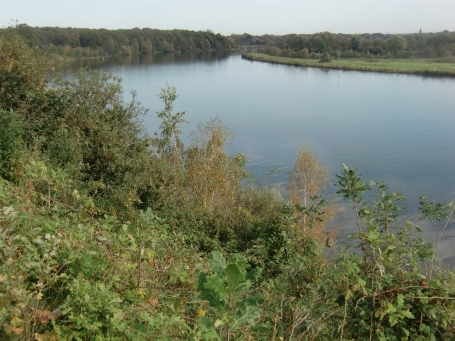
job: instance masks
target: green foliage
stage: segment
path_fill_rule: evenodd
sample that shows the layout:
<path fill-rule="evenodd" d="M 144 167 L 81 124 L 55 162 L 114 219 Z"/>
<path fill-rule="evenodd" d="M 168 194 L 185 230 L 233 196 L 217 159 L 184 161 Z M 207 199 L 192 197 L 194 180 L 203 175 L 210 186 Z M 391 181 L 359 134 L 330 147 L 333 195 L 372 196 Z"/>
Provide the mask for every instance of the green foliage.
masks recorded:
<path fill-rule="evenodd" d="M 0 109 L 9 111 L 8 110 L 12 109 L 20 113 L 30 107 L 36 99 L 44 90 L 46 83 L 46 73 L 50 69 L 50 65 L 40 50 L 28 46 L 26 39 L 18 34 L 18 27 L 9 27 L 1 31 L 0 38 Z"/>
<path fill-rule="evenodd" d="M 272 35 L 254 36 L 247 33 L 224 36 L 210 31 L 164 30 L 145 28 L 122 29 L 118 30 L 49 27 L 31 27 L 25 24 L 14 25 L 14 32 L 22 37 L 28 44 L 48 53 L 59 59 L 66 58 L 90 58 L 103 56 L 149 54 L 160 52 L 167 53 L 208 50 L 229 50 L 239 46 L 246 46 L 260 49 L 265 46 L 265 53 L 277 56 L 277 48 L 280 56 L 299 58 L 319 58 L 319 54 L 326 52 L 341 51 L 343 56 L 348 58 L 367 57 L 371 55 L 380 56 L 387 59 L 388 54 L 397 54 L 401 57 L 438 57 L 447 58 L 455 55 L 455 32 L 447 32 L 393 35 L 379 33 L 350 34 L 319 32 L 311 35 L 305 34 L 289 34 L 280 36 Z M 0 36 L 8 34 L 11 28 L 0 29 Z"/>
<path fill-rule="evenodd" d="M 322 63 L 328 63 L 332 61 L 331 56 L 326 52 L 325 51 L 322 55 L 321 59 L 319 59 L 319 62 Z"/>
<path fill-rule="evenodd" d="M 157 151 L 162 155 L 174 153 L 181 158 L 182 148 L 183 150 L 183 144 L 179 137 L 181 131 L 178 125 L 182 123 L 187 123 L 183 118 L 185 112 L 174 113 L 172 112 L 174 103 L 178 96 L 175 88 L 166 83 L 166 86 L 160 90 L 159 98 L 163 101 L 164 109 L 157 112 L 157 115 L 162 121 L 160 128 L 161 130 L 160 138 L 156 138 Z"/>
<path fill-rule="evenodd" d="M 53 27 L 32 27 L 25 24 L 14 25 L 15 32 L 29 42 L 30 46 L 37 47 L 45 51 L 57 59 L 66 58 L 77 58 L 107 56 L 149 54 L 161 52 L 176 52 L 210 50 L 229 50 L 233 48 L 233 43 L 228 37 L 208 31 L 168 30 L 162 30 L 146 28 L 142 29 L 135 28 L 131 29 L 108 30 L 104 29 L 67 28 Z M 0 36 L 8 33 L 8 29 L 0 29 Z"/>
<path fill-rule="evenodd" d="M 55 329 L 61 338 L 68 339 L 82 339 L 86 338 L 95 339 L 120 339 L 119 337 L 115 337 L 117 326 L 123 321 L 124 313 L 121 308 L 121 304 L 122 300 L 119 294 L 114 291 L 104 283 L 77 277 L 67 286 L 68 293 L 64 301 L 60 306 L 61 312 L 64 316 L 62 320 Z"/>
<path fill-rule="evenodd" d="M 398 213 L 401 209 L 396 203 L 405 199 L 398 193 L 388 193 L 387 186 L 381 183 L 371 183 L 377 190 L 376 198 L 370 206 L 362 202 L 362 193 L 370 188 L 359 177 L 355 171 L 344 166 L 343 173 L 340 177 L 340 193 L 352 200 L 365 225 L 359 225 L 359 232 L 353 236 L 361 248 L 361 255 L 347 253 L 338 259 L 336 267 L 337 289 L 340 293 L 338 302 L 343 312 L 343 321 L 336 333 L 337 338 L 344 339 L 412 340 L 445 339 L 446 330 L 453 328 L 449 311 L 453 311 L 452 289 L 443 284 L 451 280 L 448 274 L 442 271 L 432 280 L 426 269 L 426 265 L 433 255 L 432 246 L 415 235 L 421 230 L 411 222 L 405 222 L 404 227 L 398 220 Z"/>
<path fill-rule="evenodd" d="M 340 179 L 338 183 L 341 188 L 337 193 L 342 194 L 344 199 L 351 199 L 353 203 L 359 204 L 361 201 L 361 194 L 370 188 L 357 174 L 357 171 L 354 169 L 350 169 L 345 165 L 343 165 L 343 170 L 341 175 L 335 175 Z"/>
<path fill-rule="evenodd" d="M 211 274 L 204 273 L 200 275 L 199 282 L 199 288 L 201 291 L 200 298 L 207 301 L 214 312 L 214 322 L 207 324 L 207 317 L 200 317 L 201 321 L 201 326 L 205 328 L 207 333 L 214 329 L 219 328 L 223 339 L 230 340 L 235 334 L 244 324 L 255 325 L 255 320 L 260 316 L 257 304 L 258 296 L 245 296 L 245 292 L 251 287 L 252 283 L 258 280 L 263 269 L 257 268 L 248 272 L 246 270 L 247 262 L 246 258 L 236 254 L 232 255 L 227 262 L 220 252 L 213 251 L 209 261 Z M 215 336 L 215 332 L 210 333 Z"/>
<path fill-rule="evenodd" d="M 360 230 L 360 222 L 359 217 L 360 215 L 359 206 L 361 203 L 362 197 L 362 193 L 369 189 L 369 186 L 360 178 L 355 169 L 350 169 L 345 165 L 343 163 L 343 171 L 341 175 L 335 175 L 339 178 L 338 185 L 340 186 L 340 190 L 337 191 L 337 194 L 342 194 L 344 199 L 351 199 L 356 215 L 356 221 L 358 229 Z"/>
<path fill-rule="evenodd" d="M 12 180 L 17 177 L 20 168 L 19 161 L 21 157 L 22 149 L 22 126 L 20 118 L 14 111 L 4 111 L 0 109 L 0 177 L 8 180 Z"/>
<path fill-rule="evenodd" d="M 187 249 L 176 236 L 168 233 L 166 222 L 148 210 L 139 214 L 133 223 L 122 224 L 115 217 L 109 216 L 97 219 L 90 218 L 91 207 L 85 207 L 86 198 L 80 194 L 74 197 L 71 206 L 55 199 L 50 201 L 38 192 L 39 185 L 32 189 L 25 186 L 13 187 L 2 179 L 0 190 L 0 285 L 1 316 L 0 339 L 25 340 L 51 337 L 68 340 L 102 339 L 119 340 L 129 339 L 134 340 L 155 339 L 170 340 L 177 336 L 188 336 L 193 333 L 187 322 L 193 311 L 192 305 L 185 302 L 196 300 L 197 274 L 196 264 L 201 261 L 194 250 Z M 65 189 L 65 178 L 55 177 L 51 185 L 52 198 L 61 198 Z M 38 184 L 40 177 L 49 173 L 37 171 L 32 175 L 26 168 L 27 182 Z M 35 167 L 44 168 L 39 162 L 33 162 Z M 171 280 L 178 274 L 178 281 Z M 176 243 L 180 244 L 178 248 L 173 247 Z"/>
<path fill-rule="evenodd" d="M 64 168 L 71 176 L 80 182 L 80 187 L 91 195 L 101 208 L 111 213 L 131 210 L 135 204 L 140 203 L 139 191 L 150 184 L 149 172 L 153 154 L 150 148 L 151 140 L 145 133 L 140 120 L 146 112 L 135 99 L 134 93 L 131 102 L 124 103 L 120 80 L 116 77 L 98 72 L 88 72 L 81 69 L 73 80 L 56 80 L 54 84 L 54 93 L 47 94 L 52 99 L 46 111 L 33 113 L 28 120 L 34 124 L 28 124 L 29 136 L 34 136 L 32 144 L 37 145 L 55 166 Z"/>
<path fill-rule="evenodd" d="M 450 219 L 453 213 L 454 207 L 454 203 L 446 201 L 443 203 L 434 203 L 430 197 L 426 197 L 422 196 L 419 201 L 420 207 L 419 207 L 425 218 L 431 220 L 435 220 L 439 221 L 443 219 Z"/>
<path fill-rule="evenodd" d="M 407 43 L 406 39 L 400 36 L 396 35 L 392 35 L 387 41 L 388 47 L 391 52 L 395 54 L 397 54 L 402 51 L 406 50 L 407 44 Z"/>

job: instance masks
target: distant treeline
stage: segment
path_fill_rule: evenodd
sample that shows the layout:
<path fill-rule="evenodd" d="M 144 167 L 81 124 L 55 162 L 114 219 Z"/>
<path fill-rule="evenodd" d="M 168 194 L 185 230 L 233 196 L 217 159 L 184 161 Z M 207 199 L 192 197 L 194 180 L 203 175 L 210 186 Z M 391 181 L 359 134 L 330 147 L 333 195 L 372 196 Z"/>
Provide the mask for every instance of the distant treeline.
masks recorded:
<path fill-rule="evenodd" d="M 380 33 L 355 35 L 345 34 L 336 34 L 328 32 L 317 33 L 312 35 L 298 34 L 292 34 L 280 36 L 271 35 L 253 36 L 246 33 L 239 35 L 231 35 L 236 45 L 260 45 L 269 47 L 266 51 L 272 54 L 277 52 L 277 47 L 281 56 L 305 58 L 320 54 L 327 53 L 333 56 L 346 57 L 358 57 L 366 55 L 404 57 L 427 57 L 425 58 L 438 57 L 443 58 L 455 56 L 455 32 L 444 31 L 439 33 L 424 33 L 397 35 L 382 34 Z"/>
<path fill-rule="evenodd" d="M 120 29 L 116 30 L 76 28 L 44 27 L 32 27 L 25 24 L 20 24 L 15 27 L 33 46 L 40 46 L 52 53 L 67 57 L 89 57 L 107 55 L 125 55 L 191 51 L 198 50 L 223 50 L 232 49 L 242 46 L 260 46 L 265 47 L 266 53 L 274 54 L 278 52 L 280 56 L 303 58 L 315 57 L 325 53 L 335 57 L 346 58 L 372 56 L 385 57 L 390 56 L 403 58 L 420 57 L 430 58 L 434 57 L 449 58 L 455 55 L 455 32 L 444 31 L 439 33 L 424 33 L 397 35 L 392 35 L 379 33 L 369 34 L 336 34 L 328 32 L 323 32 L 310 35 L 306 34 L 270 35 L 254 36 L 247 33 L 227 36 L 216 34 L 210 30 L 202 31 L 176 30 L 162 30 L 147 28 Z M 0 29 L 1 34 L 7 29 Z"/>
<path fill-rule="evenodd" d="M 32 27 L 25 24 L 19 24 L 16 28 L 32 45 L 46 48 L 49 52 L 69 57 L 89 57 L 105 55 L 121 55 L 144 54 L 167 52 L 180 52 L 196 50 L 222 50 L 231 49 L 235 46 L 232 38 L 216 34 L 209 30 L 205 31 L 173 30 L 162 30 L 146 28 L 120 29 L 116 30 L 98 29 L 47 27 Z"/>

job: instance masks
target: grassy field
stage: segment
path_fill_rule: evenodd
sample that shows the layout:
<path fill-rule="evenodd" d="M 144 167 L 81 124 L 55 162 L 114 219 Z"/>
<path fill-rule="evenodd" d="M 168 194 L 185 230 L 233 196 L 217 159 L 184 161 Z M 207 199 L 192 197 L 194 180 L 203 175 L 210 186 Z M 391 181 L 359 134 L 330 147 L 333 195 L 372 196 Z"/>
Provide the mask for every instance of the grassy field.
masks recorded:
<path fill-rule="evenodd" d="M 304 59 L 281 57 L 272 56 L 260 53 L 248 53 L 241 56 L 246 59 L 272 63 L 289 65 L 335 69 L 375 72 L 415 74 L 441 76 L 446 76 L 455 77 L 455 62 L 444 62 L 434 59 L 347 59 L 333 60 L 329 62 L 320 62 L 316 59 Z"/>

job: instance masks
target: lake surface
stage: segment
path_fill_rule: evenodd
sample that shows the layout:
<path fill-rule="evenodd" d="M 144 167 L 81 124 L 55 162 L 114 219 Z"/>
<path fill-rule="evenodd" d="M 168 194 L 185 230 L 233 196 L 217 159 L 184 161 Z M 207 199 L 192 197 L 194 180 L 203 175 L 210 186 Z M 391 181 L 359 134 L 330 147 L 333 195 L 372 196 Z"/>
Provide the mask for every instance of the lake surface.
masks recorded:
<path fill-rule="evenodd" d="M 110 72 L 122 78 L 125 92 L 136 89 L 139 101 L 150 111 L 143 121 L 150 133 L 157 131 L 160 123 L 154 113 L 163 107 L 157 95 L 166 82 L 175 87 L 179 95 L 175 105 L 176 112 L 186 110 L 185 119 L 191 123 L 181 126 L 186 136 L 199 124 L 216 116 L 220 117 L 224 124 L 236 132 L 228 153 L 243 152 L 249 161 L 247 168 L 261 181 L 269 170 L 278 168 L 277 173 L 269 177 L 268 182 L 285 189 L 289 172 L 292 168 L 300 145 L 307 140 L 318 155 L 321 163 L 329 169 L 334 183 L 343 163 L 352 168 L 358 168 L 365 181 L 383 181 L 394 191 L 399 191 L 407 197 L 405 217 L 412 220 L 418 216 L 418 198 L 422 195 L 432 196 L 436 201 L 455 200 L 455 79 L 318 69 L 269 64 L 244 60 L 237 54 L 208 52 L 199 54 L 150 56 L 76 62 L 65 66 L 70 69 L 83 66 Z M 455 223 L 451 223 L 440 248 L 445 257 L 455 257 L 455 250 L 451 246 L 455 239 Z M 426 228 L 426 235 L 434 241 L 442 224 L 429 225 L 422 223 Z M 350 221 L 352 212 L 341 212 L 336 223 Z M 328 194 L 334 193 L 336 188 L 328 188 Z M 349 229 L 339 234 L 344 237 Z"/>

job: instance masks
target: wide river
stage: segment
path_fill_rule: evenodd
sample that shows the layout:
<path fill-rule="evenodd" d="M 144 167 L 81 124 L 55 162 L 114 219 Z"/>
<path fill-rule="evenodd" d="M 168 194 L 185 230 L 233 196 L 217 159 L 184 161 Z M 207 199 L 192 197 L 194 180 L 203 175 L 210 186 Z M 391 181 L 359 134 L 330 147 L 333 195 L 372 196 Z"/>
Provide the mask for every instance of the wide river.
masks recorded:
<path fill-rule="evenodd" d="M 352 168 L 357 168 L 365 181 L 383 181 L 394 191 L 399 191 L 407 197 L 404 214 L 407 219 L 414 220 L 418 215 L 418 200 L 421 195 L 432 196 L 436 201 L 455 200 L 455 78 L 434 78 L 410 75 L 386 74 L 285 66 L 243 60 L 239 54 L 223 53 L 180 54 L 83 61 L 65 65 L 68 70 L 83 66 L 112 73 L 122 78 L 125 94 L 134 89 L 141 104 L 150 110 L 143 122 L 150 133 L 157 131 L 160 123 L 154 113 L 163 106 L 157 95 L 166 82 L 175 87 L 179 95 L 175 107 L 176 112 L 186 110 L 185 119 L 190 123 L 181 126 L 186 137 L 198 124 L 218 115 L 224 124 L 236 132 L 228 153 L 243 152 L 249 161 L 247 168 L 261 181 L 265 181 L 268 170 L 277 169 L 276 173 L 267 178 L 267 183 L 285 189 L 289 173 L 295 161 L 300 144 L 308 141 L 322 164 L 328 168 L 334 183 L 343 163 Z M 440 249 L 444 259 L 452 262 L 455 258 L 455 222 L 448 227 Z M 442 225 L 418 222 L 425 227 L 425 236 L 431 241 L 436 240 Z M 335 223 L 343 226 L 340 236 L 344 236 L 350 230 L 343 228 L 352 218 L 352 212 L 346 212 L 346 207 L 341 205 L 343 211 Z M 337 189 L 329 188 L 326 193 L 333 194 Z"/>

